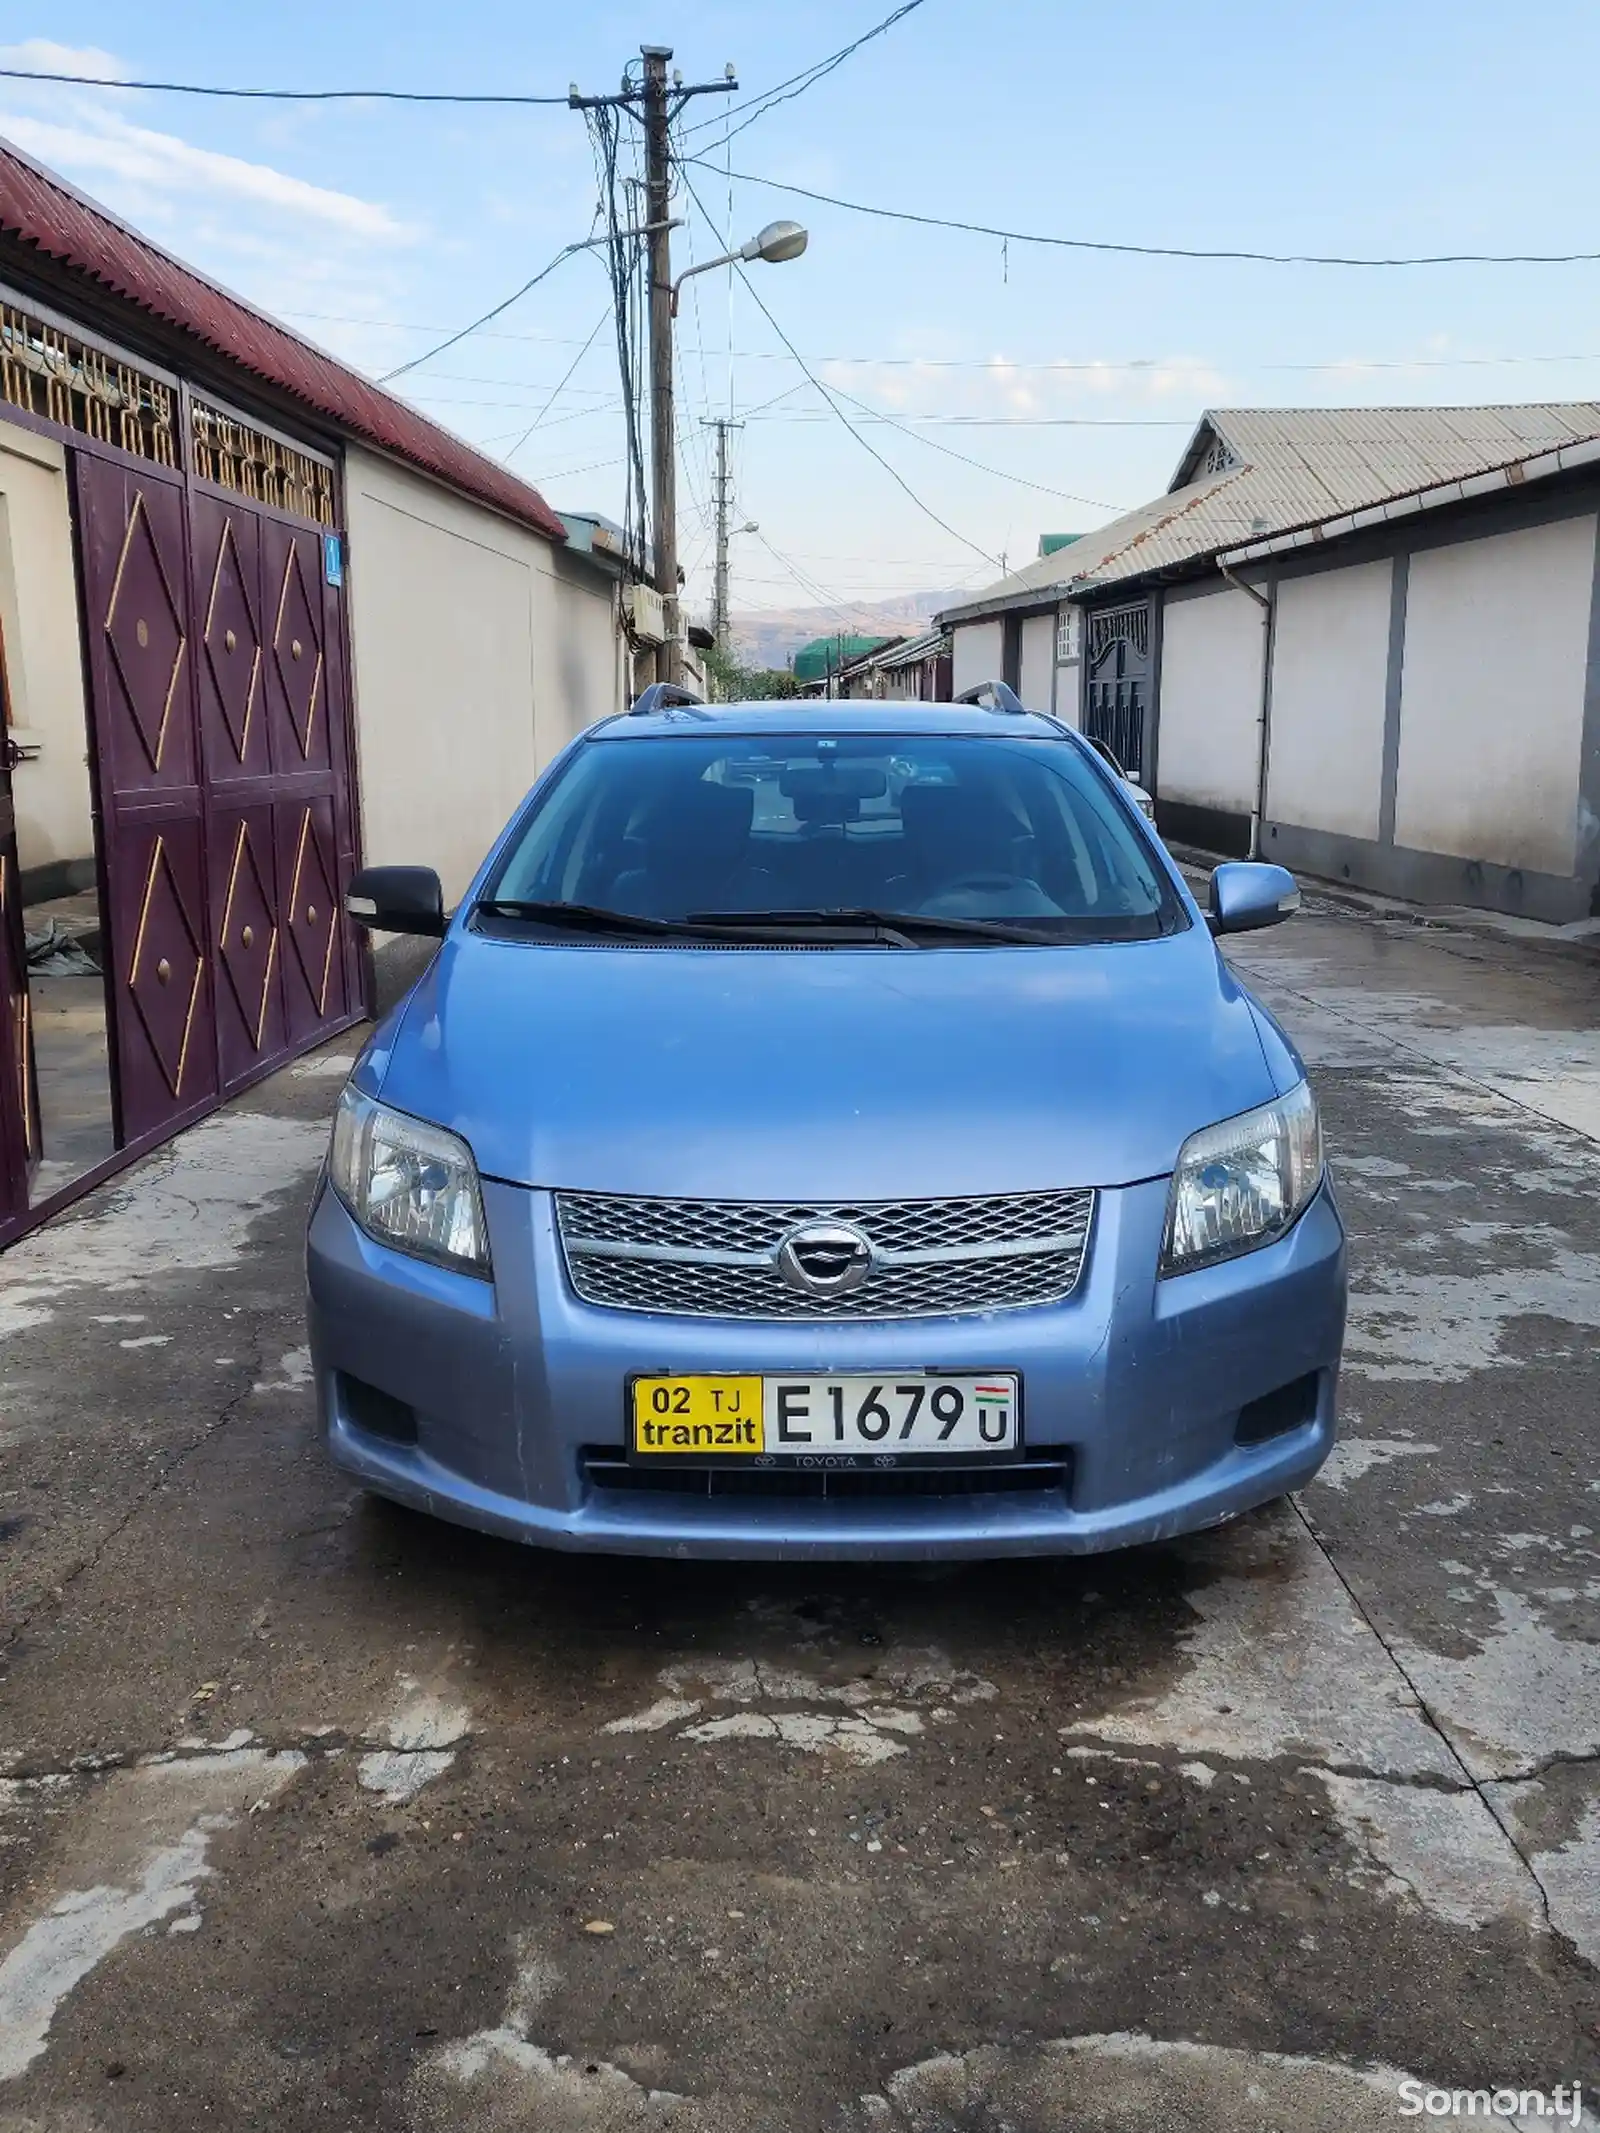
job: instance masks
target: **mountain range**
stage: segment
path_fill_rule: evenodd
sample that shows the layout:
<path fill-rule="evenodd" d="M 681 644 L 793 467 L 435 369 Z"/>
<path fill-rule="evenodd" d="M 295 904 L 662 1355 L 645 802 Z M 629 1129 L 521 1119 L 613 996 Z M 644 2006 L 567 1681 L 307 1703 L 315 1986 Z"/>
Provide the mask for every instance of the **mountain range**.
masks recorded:
<path fill-rule="evenodd" d="M 926 628 L 935 614 L 969 596 L 959 589 L 899 595 L 886 600 L 732 614 L 734 651 L 741 664 L 759 668 L 784 668 L 798 649 L 818 638 L 839 634 L 889 638 L 914 634 Z"/>

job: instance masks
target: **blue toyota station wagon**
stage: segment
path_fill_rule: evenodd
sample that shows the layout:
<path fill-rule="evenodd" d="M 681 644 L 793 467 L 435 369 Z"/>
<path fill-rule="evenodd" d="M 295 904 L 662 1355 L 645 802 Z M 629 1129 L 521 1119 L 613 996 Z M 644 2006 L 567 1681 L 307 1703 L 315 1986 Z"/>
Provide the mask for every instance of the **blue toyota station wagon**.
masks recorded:
<path fill-rule="evenodd" d="M 432 966 L 366 1046 L 341 1096 L 309 1231 L 309 1335 L 330 1454 L 371 1491 L 487 1531 L 552 1547 L 675 1555 L 903 1559 L 1098 1551 L 1214 1524 L 1306 1482 L 1331 1450 L 1345 1302 L 1345 1238 L 1323 1163 L 1317 1105 L 1292 1044 L 1225 966 L 1212 937 L 1278 922 L 1298 904 L 1293 879 L 1270 865 L 1219 865 L 1203 913 L 1124 781 L 1080 735 L 993 685 L 958 704 L 707 705 L 667 687 L 583 734 L 542 776 L 447 922 L 438 879 L 424 868 L 373 867 L 352 882 L 348 911 L 371 929 L 443 936 Z"/>

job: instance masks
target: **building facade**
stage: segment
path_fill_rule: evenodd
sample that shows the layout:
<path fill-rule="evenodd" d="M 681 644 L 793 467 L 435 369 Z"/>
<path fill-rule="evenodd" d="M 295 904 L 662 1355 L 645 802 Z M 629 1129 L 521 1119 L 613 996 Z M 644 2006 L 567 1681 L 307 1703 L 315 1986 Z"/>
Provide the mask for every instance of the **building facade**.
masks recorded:
<path fill-rule="evenodd" d="M 1220 854 L 1259 854 L 1319 876 L 1429 903 L 1474 905 L 1565 923 L 1600 910 L 1600 609 L 1596 594 L 1600 490 L 1600 407 L 1576 403 L 1518 408 L 1220 413 L 1206 417 L 1166 496 L 1020 573 L 953 613 L 957 688 L 990 673 L 1107 742 L 1156 797 L 1158 821 L 1168 836 Z"/>
<path fill-rule="evenodd" d="M 374 982 L 366 946 L 344 920 L 343 889 L 362 856 L 434 865 L 453 897 L 540 766 L 582 725 L 619 705 L 615 584 L 567 545 L 563 526 L 535 490 L 161 251 L 46 171 L 0 145 L 0 1243 L 290 1057 L 367 1013 Z"/>

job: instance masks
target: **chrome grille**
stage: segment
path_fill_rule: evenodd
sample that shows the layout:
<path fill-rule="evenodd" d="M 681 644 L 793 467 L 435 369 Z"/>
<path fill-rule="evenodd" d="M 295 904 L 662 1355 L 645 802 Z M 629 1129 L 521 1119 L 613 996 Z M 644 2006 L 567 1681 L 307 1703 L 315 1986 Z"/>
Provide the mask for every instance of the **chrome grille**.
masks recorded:
<path fill-rule="evenodd" d="M 695 1201 L 558 1192 L 558 1226 L 571 1280 L 582 1300 L 613 1308 L 681 1315 L 750 1319 L 861 1320 L 977 1313 L 1051 1303 L 1071 1294 L 1082 1270 L 1095 1196 L 1087 1190 L 948 1199 L 849 1203 Z M 846 1295 L 806 1295 L 785 1282 L 776 1265 L 779 1246 L 796 1226 L 813 1220 L 853 1224 L 873 1245 L 872 1269 L 861 1286 Z"/>

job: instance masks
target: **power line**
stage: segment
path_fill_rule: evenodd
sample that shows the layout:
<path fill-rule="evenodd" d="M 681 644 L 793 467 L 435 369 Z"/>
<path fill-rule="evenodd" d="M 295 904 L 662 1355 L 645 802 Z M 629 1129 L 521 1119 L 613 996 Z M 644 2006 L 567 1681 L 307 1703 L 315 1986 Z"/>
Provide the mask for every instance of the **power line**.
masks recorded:
<path fill-rule="evenodd" d="M 747 289 L 806 375 L 848 432 L 890 476 L 907 497 L 921 512 L 946 533 L 986 561 L 998 565 L 998 560 L 947 522 L 924 501 L 891 463 L 869 441 L 841 410 L 825 386 L 815 376 L 798 353 L 741 266 L 737 270 Z"/>
<path fill-rule="evenodd" d="M 686 130 L 696 133 L 724 124 L 741 113 L 748 113 L 740 125 L 730 127 L 722 137 L 723 144 L 753 124 L 770 110 L 797 97 L 842 65 L 865 45 L 883 35 L 922 4 L 924 0 L 904 0 L 893 12 L 837 52 L 746 102 L 721 113 L 718 117 Z"/>
<path fill-rule="evenodd" d="M 468 374 L 445 371 L 432 373 L 429 384 L 462 383 L 494 386 L 536 394 L 549 389 L 545 381 L 509 377 L 493 374 Z M 606 399 L 612 396 L 609 388 L 597 386 L 591 387 L 565 386 L 569 395 L 594 399 Z M 580 342 L 572 336 L 566 344 L 581 350 L 591 346 L 590 342 Z M 609 307 L 605 318 L 610 321 Z"/>
<path fill-rule="evenodd" d="M 422 354 L 381 375 L 377 382 L 384 385 L 414 370 L 463 340 L 506 311 L 554 272 L 559 265 L 578 252 L 589 249 L 598 241 L 592 237 L 565 246 L 549 263 L 500 303 Z"/>
<path fill-rule="evenodd" d="M 853 621 L 853 611 L 843 599 L 834 597 L 804 570 L 775 546 L 767 535 L 757 528 L 755 537 L 787 574 L 787 581 L 796 587 L 844 622 Z"/>
<path fill-rule="evenodd" d="M 624 457 L 614 457 L 603 461 L 583 463 L 577 466 L 559 469 L 539 474 L 536 478 L 539 485 L 543 486 L 585 473 L 612 469 L 627 464 Z"/>
<path fill-rule="evenodd" d="M 541 426 L 556 401 L 582 363 L 601 332 L 611 322 L 611 307 L 609 301 L 586 340 L 559 382 L 554 387 L 533 421 L 504 456 L 508 464 Z M 580 419 L 582 413 L 596 413 L 596 409 L 580 411 L 580 416 L 566 419 Z"/>
<path fill-rule="evenodd" d="M 993 357 L 961 359 L 895 355 L 870 356 L 821 354 L 816 362 L 863 368 L 903 367 L 936 370 L 1067 372 L 1094 374 L 1150 371 L 1189 366 L 1204 369 L 1216 367 L 1209 359 L 1175 357 L 1080 361 L 1016 359 Z M 1394 371 L 1600 363 L 1600 351 L 1563 354 L 1524 354 L 1450 357 L 1382 358 L 1344 357 L 1315 361 L 1254 363 L 1228 362 L 1227 368 L 1247 374 Z M 439 322 L 391 321 L 305 311 L 283 311 L 282 317 L 397 331 L 441 331 Z M 531 333 L 484 333 L 484 340 L 575 346 L 576 337 Z M 732 350 L 740 360 L 772 362 L 789 360 L 784 350 Z"/>
<path fill-rule="evenodd" d="M 639 182 L 619 175 L 620 129 L 616 106 L 601 99 L 583 106 L 606 228 L 605 262 L 610 285 L 619 375 L 622 390 L 626 474 L 623 522 L 625 552 L 630 556 L 645 550 L 650 522 L 640 427 L 637 382 L 643 369 L 644 298 L 640 283 L 644 256 L 640 236 L 624 226 L 617 200 L 619 186 Z"/>
<path fill-rule="evenodd" d="M 707 363 L 700 298 L 700 277 L 694 277 L 691 283 L 690 292 L 698 370 L 700 413 L 683 448 L 686 477 L 691 457 L 700 453 L 699 471 L 704 489 L 709 490 L 712 485 L 711 465 L 705 454 L 705 436 L 701 424 L 710 418 L 710 395 L 707 376 Z M 685 232 L 691 268 L 695 262 L 694 227 L 691 217 Z M 687 393 L 689 384 L 689 366 L 686 357 L 677 367 Z M 681 340 L 681 329 L 674 323 L 674 341 Z"/>
<path fill-rule="evenodd" d="M 365 101 L 431 105 L 508 106 L 567 106 L 570 95 L 541 95 L 504 92 L 486 93 L 430 92 L 373 88 L 306 90 L 210 85 L 180 82 L 115 78 L 87 74 L 0 67 L 0 78 L 60 84 L 144 91 L 212 98 L 317 103 Z"/>
<path fill-rule="evenodd" d="M 1240 248 L 1200 248 L 1069 237 L 1013 229 L 865 203 L 761 175 L 730 170 L 699 156 L 685 159 L 724 176 L 874 218 L 980 235 L 1004 241 L 1084 252 L 1204 261 L 1354 268 L 1393 268 L 1454 265 L 1546 265 L 1600 262 L 1600 252 L 1502 254 L 1462 252 L 1431 255 L 1366 257 L 1350 255 L 1286 254 Z"/>
<path fill-rule="evenodd" d="M 1123 508 L 1063 491 L 975 460 L 885 414 L 838 387 L 840 397 L 876 419 L 885 422 L 932 449 L 975 469 L 1039 492 L 1095 509 L 1117 511 Z"/>
<path fill-rule="evenodd" d="M 855 441 L 880 465 L 914 505 L 944 532 L 991 564 L 998 566 L 998 560 L 944 520 L 923 501 L 887 459 L 880 453 L 849 419 L 795 347 L 740 264 L 734 264 L 741 281 L 797 365 Z M 684 182 L 712 233 L 729 250 L 728 241 L 719 232 L 684 169 Z"/>
<path fill-rule="evenodd" d="M 1200 248 L 1069 237 L 1023 231 L 869 204 L 723 166 L 717 174 L 868 216 L 1042 246 L 1130 256 L 1352 268 L 1397 268 L 1460 265 L 1529 265 L 1588 264 L 1600 261 L 1600 252 L 1540 253 L 1457 252 L 1428 255 L 1369 256 L 1271 252 L 1242 248 Z M 318 103 L 361 101 L 424 105 L 525 107 L 570 105 L 570 95 L 395 90 L 374 88 L 299 90 L 117 78 L 61 71 L 0 68 L 0 79 L 242 100 Z M 742 125 L 729 129 L 728 140 L 775 106 L 797 96 L 924 1 L 905 0 L 905 4 L 839 53 L 756 100 Z M 706 158 L 683 158 L 717 170 Z"/>
<path fill-rule="evenodd" d="M 479 408 L 494 410 L 507 415 L 514 413 L 523 419 L 531 403 L 486 397 L 456 397 L 416 391 L 406 395 L 411 402 L 424 407 Z M 547 433 L 559 427 L 610 417 L 622 410 L 620 395 L 605 403 L 559 416 L 540 425 Z"/>
<path fill-rule="evenodd" d="M 856 427 L 878 425 L 897 429 L 910 436 L 919 436 L 919 428 L 970 427 L 985 429 L 1174 429 L 1191 432 L 1195 426 L 1193 418 L 1152 418 L 992 417 L 956 415 L 918 415 L 896 416 L 874 409 L 839 388 L 824 388 L 866 411 Z M 533 399 L 515 400 L 506 395 L 522 391 L 537 392 L 540 388 L 508 380 L 484 380 L 505 387 L 503 394 L 491 396 L 445 394 L 425 384 L 407 388 L 409 397 L 443 405 L 525 408 L 535 405 Z M 827 410 L 799 409 L 780 414 L 757 414 L 753 409 L 740 420 L 760 426 L 818 425 L 827 421 Z M 580 389 L 597 404 L 559 419 L 573 420 L 605 412 L 619 404 L 614 397 Z M 1056 491 L 1067 500 L 1088 503 L 1096 501 Z M 798 391 L 816 380 L 804 379 L 789 390 Z M 776 403 L 771 401 L 758 404 L 766 408 Z"/>
<path fill-rule="evenodd" d="M 868 409 L 870 420 L 896 427 L 912 425 L 992 428 L 1047 429 L 1070 428 L 1112 429 L 1135 429 L 1174 428 L 1190 431 L 1195 427 L 1193 417 L 1151 418 L 982 416 L 976 415 L 909 415 L 898 417 Z M 760 417 L 765 422 L 785 423 L 821 420 L 820 414 L 796 411 L 782 415 Z M 825 388 L 861 407 L 865 405 L 837 388 Z"/>

